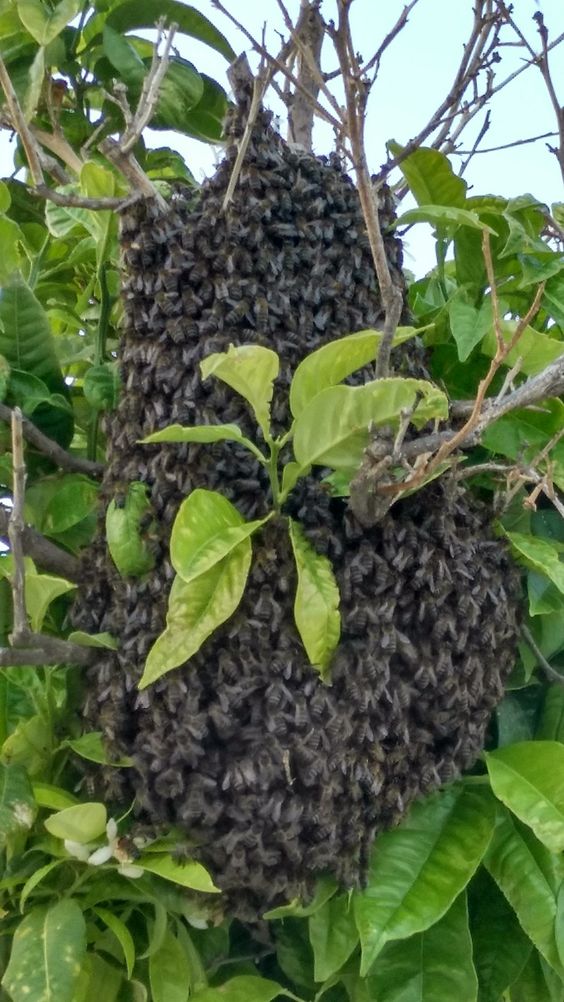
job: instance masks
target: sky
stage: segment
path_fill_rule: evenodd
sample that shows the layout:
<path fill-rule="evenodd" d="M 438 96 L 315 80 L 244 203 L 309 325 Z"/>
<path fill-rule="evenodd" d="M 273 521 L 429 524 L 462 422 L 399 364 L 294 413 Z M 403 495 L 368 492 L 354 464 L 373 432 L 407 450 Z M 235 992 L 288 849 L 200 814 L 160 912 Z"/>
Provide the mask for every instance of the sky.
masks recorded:
<path fill-rule="evenodd" d="M 403 143 L 418 132 L 449 89 L 462 53 L 462 45 L 472 20 L 472 0 L 420 0 L 407 25 L 385 54 L 370 100 L 366 134 L 367 153 L 371 168 L 376 171 L 386 158 L 386 142 L 391 139 Z M 564 201 L 564 186 L 556 159 L 541 142 L 474 156 L 465 176 L 473 194 L 495 193 L 511 196 L 530 192 L 543 202 Z M 497 146 L 556 129 L 555 116 L 538 68 L 531 67 L 492 99 L 491 124 L 483 146 Z M 356 47 L 366 59 L 374 52 L 403 9 L 403 0 L 355 0 L 352 10 L 352 26 Z M 268 48 L 275 53 L 280 45 L 279 32 L 285 31 L 277 0 L 224 0 L 226 6 L 259 38 L 265 25 Z M 149 133 L 145 139 L 151 145 L 170 145 L 180 150 L 198 181 L 211 173 L 222 151 L 171 133 Z M 534 46 L 539 38 L 532 14 L 541 9 L 551 38 L 564 32 L 564 0 L 514 0 L 514 15 Z M 183 37 L 176 39 L 180 53 L 226 86 L 226 62 L 221 56 L 196 41 Z M 411 230 L 407 241 L 406 266 L 419 275 L 433 265 L 431 231 L 424 223 Z M 237 52 L 250 49 L 249 43 L 212 4 L 212 0 L 195 0 L 193 5 L 223 31 Z M 560 102 L 564 106 L 564 43 L 552 59 L 552 74 Z M 505 77 L 522 63 L 523 51 L 507 47 L 501 50 L 502 62 L 497 68 Z M 315 131 L 315 152 L 328 153 L 333 147 L 332 130 L 320 123 Z M 0 172 L 5 175 L 12 172 L 12 155 L 6 132 L 0 135 Z M 478 115 L 462 148 L 468 148 L 484 118 Z M 323 11 L 327 18 L 334 16 L 335 0 L 324 0 Z M 327 42 L 324 51 L 324 68 L 333 68 L 334 61 Z M 285 0 L 291 16 L 299 9 L 299 0 Z M 265 102 L 279 113 L 277 100 L 274 94 Z M 458 167 L 461 159 L 453 156 L 453 166 Z"/>

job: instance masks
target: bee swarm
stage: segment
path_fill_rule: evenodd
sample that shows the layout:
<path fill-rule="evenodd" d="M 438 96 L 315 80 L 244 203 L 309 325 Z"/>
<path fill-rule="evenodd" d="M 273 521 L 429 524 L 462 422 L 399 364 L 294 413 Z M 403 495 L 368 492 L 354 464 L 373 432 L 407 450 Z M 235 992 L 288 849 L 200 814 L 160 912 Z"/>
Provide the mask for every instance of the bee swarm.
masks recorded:
<path fill-rule="evenodd" d="M 191 661 L 140 693 L 137 684 L 150 646 L 163 628 L 172 573 L 167 542 L 180 501 L 197 486 L 220 491 L 248 518 L 258 518 L 269 509 L 268 481 L 253 457 L 235 444 L 140 446 L 138 439 L 170 423 L 235 422 L 252 438 L 257 432 L 244 402 L 218 380 L 200 381 L 199 362 L 212 352 L 249 341 L 269 346 L 281 354 L 282 372 L 272 409 L 278 428 L 288 426 L 287 389 L 292 371 L 305 355 L 336 337 L 382 323 L 381 306 L 356 190 L 335 161 L 326 162 L 290 148 L 271 130 L 267 113 L 260 113 L 229 210 L 220 210 L 237 150 L 233 141 L 221 166 L 196 196 L 176 194 L 164 215 L 149 201 L 129 209 L 122 220 L 124 327 L 120 351 L 124 392 L 108 424 L 108 466 L 102 490 L 104 506 L 133 480 L 147 482 L 158 526 L 156 569 L 141 579 L 119 578 L 100 535 L 84 566 L 84 583 L 74 614 L 74 625 L 90 632 L 109 631 L 119 640 L 119 653 L 100 651 L 100 661 L 89 673 L 84 712 L 91 727 L 103 729 L 111 752 L 132 755 L 136 769 L 105 771 L 105 794 L 112 799 L 135 796 L 144 820 L 178 826 L 196 839 L 197 853 L 242 918 L 254 917 L 267 907 L 310 892 L 316 874 L 331 872 L 346 886 L 359 885 L 374 833 L 397 823 L 415 797 L 431 791 L 472 764 L 481 750 L 491 710 L 499 700 L 516 651 L 518 580 L 504 549 L 489 532 L 487 513 L 465 493 L 439 481 L 395 506 L 374 529 L 362 529 L 341 500 L 330 499 L 315 473 L 295 489 L 286 511 L 301 520 L 310 542 L 333 562 L 341 594 L 342 638 L 332 664 L 332 686 L 324 685 L 308 662 L 293 622 L 294 571 L 286 533 L 270 523 L 255 542 L 250 578 L 240 608 Z M 401 249 L 395 237 L 387 236 L 389 263 L 401 281 Z M 241 135 L 244 119 L 234 112 L 226 129 L 232 140 Z"/>

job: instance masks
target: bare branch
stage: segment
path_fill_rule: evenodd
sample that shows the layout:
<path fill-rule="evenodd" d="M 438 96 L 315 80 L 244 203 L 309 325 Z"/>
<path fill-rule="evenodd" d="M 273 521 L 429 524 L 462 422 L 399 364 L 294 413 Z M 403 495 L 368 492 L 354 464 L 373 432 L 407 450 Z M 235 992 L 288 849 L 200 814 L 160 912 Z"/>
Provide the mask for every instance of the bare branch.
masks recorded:
<path fill-rule="evenodd" d="M 14 88 L 2 57 L 0 55 L 0 85 L 4 93 L 12 126 L 19 135 L 27 158 L 32 180 L 36 186 L 42 185 L 44 181 L 43 172 L 35 140 L 27 123 Z"/>
<path fill-rule="evenodd" d="M 533 143 L 544 139 L 553 137 L 559 134 L 553 131 L 527 138 L 518 140 L 492 147 L 484 147 L 480 149 L 474 149 L 470 150 L 458 149 L 452 151 L 453 155 L 460 156 L 465 156 L 492 153 Z"/>
<path fill-rule="evenodd" d="M 100 463 L 91 461 L 82 457 L 72 455 L 60 446 L 56 442 L 45 435 L 27 418 L 22 416 L 23 436 L 28 442 L 54 462 L 58 467 L 64 470 L 81 472 L 96 478 L 101 476 L 104 470 L 104 465 Z M 0 404 L 0 420 L 11 424 L 13 411 L 4 404 Z"/>
<path fill-rule="evenodd" d="M 406 25 L 410 14 L 420 0 L 411 0 L 403 9 L 395 24 L 385 37 L 372 57 L 362 67 L 362 72 L 365 76 L 374 68 L 372 82 L 374 82 L 378 74 L 382 57 L 384 53 L 397 36 Z"/>
<path fill-rule="evenodd" d="M 308 151 L 312 151 L 312 137 L 314 113 L 313 101 L 317 100 L 320 90 L 338 116 L 340 115 L 339 105 L 328 87 L 321 71 L 320 61 L 325 31 L 325 26 L 319 10 L 319 3 L 308 0 L 301 0 L 301 11 L 298 24 L 295 28 L 282 0 L 277 0 L 292 41 L 298 64 L 297 77 L 303 88 L 295 93 L 287 95 L 288 111 L 288 140 L 298 144 Z"/>
<path fill-rule="evenodd" d="M 92 664 L 99 653 L 95 649 L 82 646 L 44 634 L 36 634 L 29 631 L 25 637 L 25 645 L 5 648 L 0 648 L 0 667 L 13 667 L 27 665 L 47 666 L 51 665 L 70 664 L 82 666 Z"/>
<path fill-rule="evenodd" d="M 35 188 L 28 188 L 28 192 L 32 195 L 52 202 L 60 206 L 73 207 L 94 210 L 109 210 L 120 211 L 137 201 L 143 194 L 139 191 L 135 191 L 126 196 L 92 198 L 56 191 L 43 183 Z"/>
<path fill-rule="evenodd" d="M 11 577 L 11 583 L 13 606 L 13 629 L 9 641 L 16 645 L 28 631 L 28 623 L 25 596 L 25 578 L 24 555 L 21 537 L 25 525 L 24 518 L 25 487 L 26 473 L 23 450 L 22 416 L 20 408 L 15 408 L 12 413 L 11 424 L 13 482 L 13 505 L 8 524 L 8 534 L 13 562 Z"/>
<path fill-rule="evenodd" d="M 156 45 L 154 46 L 151 67 L 144 81 L 139 103 L 131 122 L 127 125 L 126 130 L 119 144 L 122 154 L 128 154 L 138 141 L 144 128 L 149 124 L 158 103 L 160 88 L 168 68 L 172 43 L 178 27 L 175 23 L 171 24 L 167 35 L 163 30 L 163 20 L 158 23 L 158 35 Z M 163 37 L 165 41 L 162 55 L 158 50 Z"/>
<path fill-rule="evenodd" d="M 52 542 L 30 525 L 25 525 L 21 534 L 22 547 L 25 555 L 31 557 L 36 564 L 45 570 L 74 582 L 80 582 L 80 563 L 78 559 Z M 0 506 L 0 537 L 7 538 L 9 518 L 9 510 Z"/>

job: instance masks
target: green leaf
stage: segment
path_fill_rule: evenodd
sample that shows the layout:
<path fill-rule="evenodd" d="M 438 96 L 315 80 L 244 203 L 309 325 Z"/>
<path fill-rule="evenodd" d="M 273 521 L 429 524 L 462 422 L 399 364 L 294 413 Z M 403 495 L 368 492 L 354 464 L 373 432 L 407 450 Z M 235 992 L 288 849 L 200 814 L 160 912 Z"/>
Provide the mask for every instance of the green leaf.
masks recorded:
<path fill-rule="evenodd" d="M 176 0 L 143 0 L 142 6 L 135 0 L 128 0 L 110 11 L 106 23 L 118 33 L 122 33 L 141 28 L 154 28 L 155 24 L 163 16 L 169 24 L 174 23 L 178 25 L 179 32 L 190 36 L 217 50 L 230 62 L 236 58 L 236 54 L 220 31 L 205 17 L 195 9 Z"/>
<path fill-rule="evenodd" d="M 133 763 L 131 758 L 125 757 L 114 760 L 109 759 L 103 740 L 103 736 L 102 732 L 89 732 L 76 739 L 67 739 L 65 744 L 84 759 L 105 765 L 124 768 L 131 767 Z"/>
<path fill-rule="evenodd" d="M 310 401 L 324 389 L 338 384 L 352 373 L 375 360 L 382 333 L 375 330 L 363 330 L 331 342 L 308 355 L 297 367 L 290 388 L 290 406 L 293 416 L 297 418 Z M 426 328 L 398 327 L 394 339 L 394 345 L 399 345 L 414 337 Z"/>
<path fill-rule="evenodd" d="M 78 799 L 64 789 L 42 782 L 34 782 L 32 785 L 33 795 L 38 806 L 58 811 L 76 804 Z"/>
<path fill-rule="evenodd" d="M 492 834 L 495 815 L 495 802 L 487 790 L 473 789 L 457 784 L 429 797 L 413 807 L 407 819 L 396 829 L 379 836 L 376 842 L 367 888 L 364 892 L 355 894 L 355 916 L 362 946 L 361 976 L 368 972 L 387 941 L 406 938 L 429 927 L 443 916 L 471 878 L 485 852 Z"/>
<path fill-rule="evenodd" d="M 103 51 L 124 82 L 129 86 L 141 87 L 148 70 L 143 61 L 134 48 L 122 34 L 114 30 L 107 21 L 103 30 Z"/>
<path fill-rule="evenodd" d="M 314 953 L 314 977 L 317 982 L 324 982 L 343 967 L 357 945 L 359 938 L 354 919 L 351 897 L 347 894 L 341 894 L 329 900 L 309 918 L 309 939 Z"/>
<path fill-rule="evenodd" d="M 455 297 L 449 304 L 449 317 L 452 334 L 457 346 L 459 361 L 466 361 L 475 346 L 479 344 L 493 325 L 491 300 L 485 300 L 478 309 L 459 297 Z"/>
<path fill-rule="evenodd" d="M 560 558 L 560 552 L 563 548 L 561 544 L 552 544 L 546 540 L 519 532 L 505 533 L 515 551 L 522 559 L 525 564 L 550 579 L 560 592 L 564 593 L 564 562 Z"/>
<path fill-rule="evenodd" d="M 32 486 L 26 497 L 26 505 L 32 505 L 34 520 L 40 530 L 49 535 L 60 534 L 80 523 L 96 510 L 98 495 L 98 485 L 81 475 L 68 475 L 60 478 L 55 477 L 51 480 L 42 482 Z M 37 505 L 33 504 L 36 499 Z"/>
<path fill-rule="evenodd" d="M 86 931 L 84 917 L 76 901 L 66 898 L 51 906 L 37 907 L 21 922 L 15 933 L 9 962 L 1 983 L 15 1002 L 72 1002 L 83 959 L 86 951 Z"/>
<path fill-rule="evenodd" d="M 202 98 L 204 91 L 203 79 L 191 63 L 179 57 L 175 57 L 170 60 L 168 68 L 159 90 L 159 97 L 156 109 L 150 123 L 152 128 L 161 129 L 172 129 L 179 132 L 189 131 L 189 126 L 191 114 Z"/>
<path fill-rule="evenodd" d="M 564 404 L 558 399 L 543 401 L 542 412 L 527 410 L 516 411 L 501 418 L 487 428 L 482 437 L 483 444 L 491 451 L 526 464 L 531 462 L 538 453 L 547 446 L 551 439 L 564 424 Z M 564 490 L 564 441 L 559 441 L 550 451 L 551 472 L 554 483 Z M 541 470 L 545 464 L 539 463 Z"/>
<path fill-rule="evenodd" d="M 135 961 L 135 947 L 133 938 L 124 922 L 110 910 L 98 906 L 93 909 L 95 914 L 99 917 L 115 936 L 122 950 L 126 966 L 128 980 L 131 978 Z"/>
<path fill-rule="evenodd" d="M 52 742 L 51 729 L 48 723 L 42 715 L 37 714 L 27 719 L 20 719 L 14 731 L 7 737 L 2 746 L 1 751 L 3 761 L 7 764 L 17 764 L 23 766 L 31 778 L 42 774 L 47 766 L 52 750 Z"/>
<path fill-rule="evenodd" d="M 297 570 L 298 580 L 294 608 L 294 614 L 296 625 L 311 664 L 318 668 L 323 681 L 327 681 L 330 661 L 339 641 L 340 635 L 340 614 L 338 610 L 340 596 L 331 563 L 325 556 L 318 554 L 304 535 L 300 524 L 289 518 L 289 533 Z"/>
<path fill-rule="evenodd" d="M 151 513 L 152 507 L 148 497 L 148 489 L 146 484 L 139 482 L 129 484 L 123 505 L 118 505 L 113 499 L 108 506 L 106 516 L 106 541 L 113 561 L 122 576 L 140 576 L 154 568 L 155 558 L 147 541 L 143 538 L 141 527 L 143 522 Z"/>
<path fill-rule="evenodd" d="M 75 589 L 77 585 L 60 578 L 45 574 L 26 573 L 25 584 L 25 591 L 27 608 L 30 618 L 32 629 L 36 632 L 40 632 L 48 607 L 54 599 Z"/>
<path fill-rule="evenodd" d="M 520 359 L 520 373 L 529 376 L 536 375 L 552 362 L 561 357 L 564 352 L 564 343 L 548 335 L 528 326 L 513 349 L 508 353 L 503 362 L 504 366 L 509 367 L 515 365 Z M 481 351 L 492 359 L 496 351 L 495 335 L 492 329 L 483 340 Z M 517 325 L 517 321 L 505 321 L 501 321 L 501 332 L 505 341 L 509 341 L 515 332 Z"/>
<path fill-rule="evenodd" d="M 564 687 L 557 685 L 552 685 L 546 689 L 543 709 L 535 737 L 539 740 L 556 741 L 564 743 Z"/>
<path fill-rule="evenodd" d="M 213 375 L 220 379 L 242 396 L 251 406 L 266 440 L 270 438 L 270 406 L 273 394 L 273 384 L 279 373 L 279 358 L 275 351 L 258 345 L 244 345 L 237 347 L 231 345 L 227 352 L 215 353 L 204 359 L 200 364 L 201 373 L 204 380 Z"/>
<path fill-rule="evenodd" d="M 6 184 L 2 181 L 0 181 L 0 213 L 4 214 L 9 210 L 11 203 L 11 198 L 9 189 Z"/>
<path fill-rule="evenodd" d="M 2 247 L 2 256 L 0 262 L 0 285 L 8 284 L 15 278 L 15 273 L 19 270 L 21 263 L 20 247 L 24 240 L 24 236 L 19 226 L 12 220 L 6 217 L 0 217 L 0 244 Z"/>
<path fill-rule="evenodd" d="M 45 46 L 49 44 L 77 14 L 80 8 L 80 0 L 62 0 L 56 5 L 52 7 L 43 0 L 17 0 L 17 10 L 22 23 L 39 45 Z"/>
<path fill-rule="evenodd" d="M 24 911 L 27 900 L 29 896 L 34 890 L 52 870 L 64 862 L 64 859 L 57 859 L 51 861 L 45 865 L 34 871 L 25 883 L 22 889 L 20 899 L 20 913 Z"/>
<path fill-rule="evenodd" d="M 486 870 L 482 867 L 470 885 L 468 893 L 473 954 L 479 986 L 479 1002 L 498 1002 L 501 995 L 516 979 L 526 963 L 532 948 L 532 944 L 520 926 L 516 915 Z"/>
<path fill-rule="evenodd" d="M 142 444 L 148 444 L 169 442 L 178 443 L 183 442 L 212 443 L 229 440 L 237 442 L 248 448 L 262 463 L 267 461 L 258 448 L 248 439 L 242 433 L 239 427 L 233 424 L 205 425 L 191 427 L 173 424 L 140 440 Z"/>
<path fill-rule="evenodd" d="M 171 533 L 170 550 L 171 561 L 175 570 L 185 582 L 189 583 L 208 571 L 232 552 L 234 548 L 264 525 L 271 516 L 250 522 L 246 522 L 235 507 L 219 493 L 203 489 L 196 489 L 182 503 L 175 519 Z"/>
<path fill-rule="evenodd" d="M 469 930 L 466 897 L 464 893 L 457 898 L 443 918 L 424 932 L 398 943 L 389 944 L 385 947 L 368 979 L 369 998 L 384 1002 L 468 1002 L 477 1001 L 478 982 L 472 959 L 472 943 Z"/>
<path fill-rule="evenodd" d="M 109 632 L 104 632 L 97 634 L 89 634 L 82 631 L 73 631 L 68 637 L 68 641 L 82 646 L 99 649 L 118 650 L 118 644 L 115 638 Z"/>
<path fill-rule="evenodd" d="M 510 1002 L 564 1002 L 564 987 L 561 977 L 553 971 L 539 953 L 535 949 L 530 955 L 524 968 L 517 980 L 511 987 L 509 998 Z"/>
<path fill-rule="evenodd" d="M 283 995 L 292 999 L 298 998 L 276 982 L 256 976 L 248 975 L 240 975 L 233 978 L 216 987 L 210 987 L 196 993 L 190 997 L 195 1002 L 270 1002 L 279 995 Z"/>
<path fill-rule="evenodd" d="M 556 897 L 557 886 L 553 872 L 553 858 L 527 827 L 522 827 L 504 810 L 499 817 L 492 841 L 484 860 L 486 867 L 515 912 L 523 929 L 548 962 L 563 976 L 564 970 L 561 964 L 555 937 Z"/>
<path fill-rule="evenodd" d="M 45 49 L 41 46 L 37 51 L 31 64 L 29 71 L 29 85 L 26 92 L 23 109 L 25 118 L 28 123 L 31 120 L 36 112 L 41 95 L 45 79 Z"/>
<path fill-rule="evenodd" d="M 7 840 L 12 836 L 21 834 L 31 829 L 36 813 L 36 806 L 30 781 L 24 768 L 19 765 L 5 765 L 0 762 L 0 847 L 5 846 Z"/>
<path fill-rule="evenodd" d="M 303 905 L 299 899 L 295 899 L 288 904 L 277 907 L 264 913 L 262 917 L 266 920 L 272 920 L 280 918 L 291 917 L 300 918 L 312 915 L 325 904 L 336 893 L 338 886 L 334 879 L 330 877 L 324 877 L 319 880 L 312 900 L 307 904 Z"/>
<path fill-rule="evenodd" d="M 448 402 L 446 396 L 429 382 L 413 379 L 391 378 L 373 381 L 359 387 L 335 386 L 324 390 L 309 403 L 295 422 L 293 445 L 296 459 L 301 466 L 318 465 L 349 469 L 360 464 L 363 452 L 369 441 L 370 427 L 396 421 L 402 412 L 415 404 L 419 394 L 423 397 L 412 417 L 413 423 L 425 422 L 433 417 L 446 418 L 448 413 Z"/>
<path fill-rule="evenodd" d="M 190 971 L 185 953 L 177 938 L 168 930 L 165 935 L 163 943 L 159 950 L 152 954 L 149 959 L 149 973 L 153 1002 L 187 1002 L 190 992 Z"/>
<path fill-rule="evenodd" d="M 46 818 L 43 825 L 51 835 L 64 840 L 71 840 L 78 843 L 85 844 L 97 838 L 105 833 L 107 820 L 107 811 L 105 805 L 101 803 L 92 802 L 79 804 L 64 809 Z"/>
<path fill-rule="evenodd" d="M 429 205 L 462 207 L 465 202 L 467 183 L 455 174 L 449 161 L 445 155 L 431 148 L 420 147 L 402 161 L 399 167 L 405 178 L 414 197 L 419 205 Z M 394 157 L 402 153 L 403 147 L 395 142 L 388 142 L 388 148 Z"/>
<path fill-rule="evenodd" d="M 438 229 L 463 226 L 484 231 L 495 235 L 495 231 L 480 219 L 478 214 L 470 210 L 445 206 L 429 204 L 405 211 L 397 220 L 395 224 L 396 227 L 413 224 L 419 222 L 426 222 Z"/>
<path fill-rule="evenodd" d="M 120 383 L 118 369 L 116 363 L 104 363 L 100 365 L 91 366 L 87 371 L 84 378 L 83 387 L 84 395 L 90 405 L 97 411 L 112 410 L 116 405 L 119 397 Z"/>
<path fill-rule="evenodd" d="M 245 539 L 225 558 L 196 580 L 187 584 L 178 575 L 173 582 L 169 599 L 166 630 L 157 639 L 149 653 L 139 685 L 140 690 L 155 681 L 168 671 L 182 664 L 194 655 L 214 630 L 229 618 L 239 605 L 246 585 L 252 554 L 250 539 Z"/>
<path fill-rule="evenodd" d="M 142 869 L 181 886 L 206 893 L 219 893 L 219 889 L 214 884 L 209 874 L 202 864 L 196 861 L 177 862 L 168 854 L 152 854 L 143 856 L 136 862 Z"/>
<path fill-rule="evenodd" d="M 497 797 L 515 814 L 533 829 L 537 838 L 553 852 L 558 853 L 564 851 L 564 745 L 551 741 L 525 741 L 486 754 L 486 760 L 492 788 Z"/>

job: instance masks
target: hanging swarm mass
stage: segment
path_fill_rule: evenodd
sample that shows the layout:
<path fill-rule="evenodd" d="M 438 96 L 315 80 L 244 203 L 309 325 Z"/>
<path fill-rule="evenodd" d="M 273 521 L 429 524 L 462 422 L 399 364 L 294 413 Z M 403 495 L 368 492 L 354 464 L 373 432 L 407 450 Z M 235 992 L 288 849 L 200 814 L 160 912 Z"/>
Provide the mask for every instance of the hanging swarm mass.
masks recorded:
<path fill-rule="evenodd" d="M 133 755 L 135 770 L 108 770 L 106 793 L 111 797 L 136 796 L 145 819 L 179 826 L 197 839 L 199 854 L 242 917 L 254 916 L 270 905 L 309 892 L 316 874 L 330 871 L 348 887 L 358 883 L 374 833 L 395 824 L 413 800 L 470 766 L 482 747 L 487 722 L 515 658 L 518 583 L 503 546 L 492 538 L 485 512 L 464 493 L 439 481 L 394 507 L 375 529 L 362 529 L 341 500 L 332 500 L 313 475 L 295 490 L 286 511 L 301 520 L 312 544 L 332 560 L 341 592 L 342 640 L 332 663 L 332 686 L 323 684 L 307 659 L 293 622 L 294 570 L 286 534 L 270 523 L 256 541 L 249 584 L 239 610 L 189 662 L 139 694 L 137 686 L 149 648 L 163 627 L 172 576 L 166 543 L 181 500 L 196 487 L 216 488 L 249 519 L 269 511 L 268 482 L 251 455 L 233 444 L 140 446 L 138 439 L 170 423 L 237 422 L 250 437 L 256 430 L 244 402 L 217 379 L 201 383 L 199 362 L 212 352 L 249 341 L 272 347 L 281 355 L 283 369 L 272 411 L 281 428 L 288 422 L 287 387 L 292 370 L 307 353 L 332 339 L 382 322 L 381 307 L 355 187 L 337 165 L 291 149 L 271 130 L 266 112 L 260 114 L 229 211 L 221 208 L 236 153 L 234 142 L 217 172 L 195 197 L 175 196 L 166 214 L 147 202 L 128 210 L 122 221 L 124 326 L 120 352 L 124 389 L 108 431 L 108 465 L 102 490 L 104 506 L 138 479 L 147 483 L 158 525 L 156 569 L 144 577 L 121 579 L 111 562 L 101 535 L 85 565 L 85 581 L 74 615 L 75 625 L 93 632 L 108 630 L 119 639 L 119 653 L 104 652 L 89 675 L 84 714 L 92 727 L 104 729 L 111 751 Z M 401 247 L 391 235 L 386 244 L 392 269 L 401 276 Z M 227 131 L 233 140 L 242 133 L 242 118 L 234 113 Z"/>

